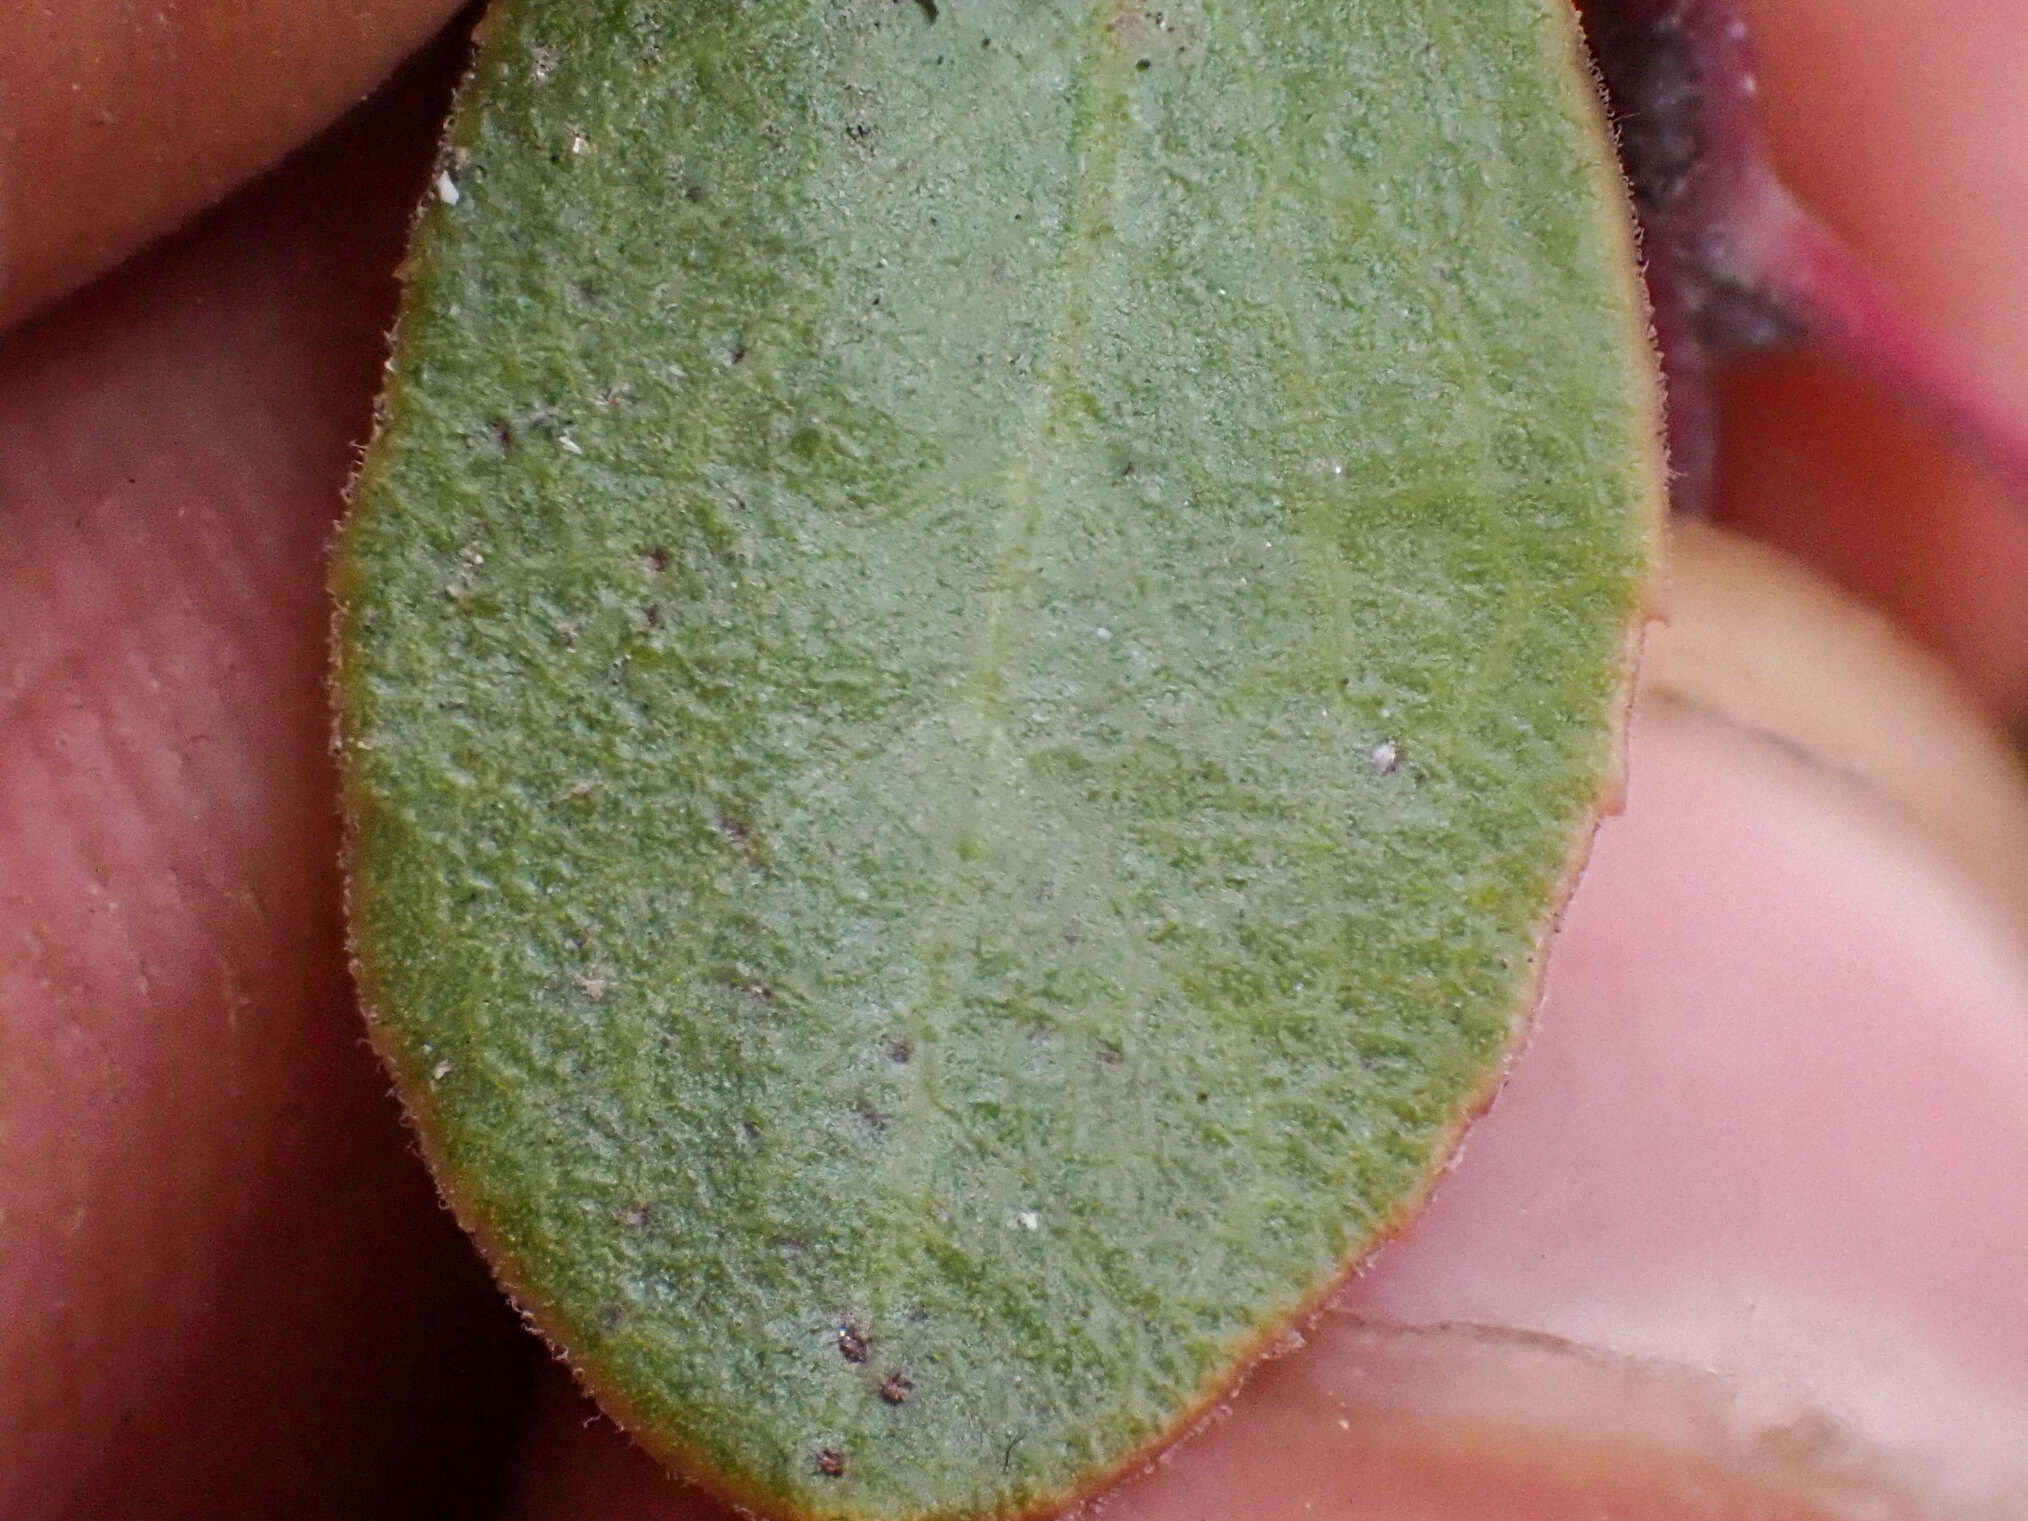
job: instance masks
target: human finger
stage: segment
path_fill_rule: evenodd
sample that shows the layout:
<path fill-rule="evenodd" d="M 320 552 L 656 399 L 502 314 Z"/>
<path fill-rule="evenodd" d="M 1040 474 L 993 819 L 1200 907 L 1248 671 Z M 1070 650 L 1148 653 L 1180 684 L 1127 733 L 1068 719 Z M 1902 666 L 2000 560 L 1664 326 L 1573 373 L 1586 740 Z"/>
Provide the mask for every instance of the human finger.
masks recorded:
<path fill-rule="evenodd" d="M 355 443 L 367 428 L 398 251 L 456 56 L 447 53 L 317 149 L 139 264 L 8 339 L 0 367 L 0 912 L 0 1514 L 25 1518 L 478 1515 L 486 1469 L 513 1417 L 523 1338 L 434 1198 L 363 1041 L 344 961 L 323 677 L 327 615 L 322 560 Z"/>
<path fill-rule="evenodd" d="M 459 0 L 169 0 L 142 7 L 119 0 L 21 0 L 0 10 L 0 330 L 86 283 L 283 157 L 356 103 L 451 17 Z"/>

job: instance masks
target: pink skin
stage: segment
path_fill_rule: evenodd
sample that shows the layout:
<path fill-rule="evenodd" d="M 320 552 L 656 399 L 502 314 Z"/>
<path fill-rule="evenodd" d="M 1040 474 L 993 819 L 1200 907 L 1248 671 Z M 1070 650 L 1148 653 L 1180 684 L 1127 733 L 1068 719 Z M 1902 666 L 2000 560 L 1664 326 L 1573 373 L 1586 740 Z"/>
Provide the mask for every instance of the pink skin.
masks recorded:
<path fill-rule="evenodd" d="M 1430 1207 L 1341 1301 L 1361 1314 L 1408 1323 L 1466 1320 L 1542 1330 L 1631 1353 L 1734 1371 L 1765 1399 L 1805 1399 L 1913 1449 L 2028 1479 L 2028 1307 L 2015 1266 L 2028 1231 L 2028 955 L 2021 932 L 1915 842 L 1864 788 L 1672 703 L 1643 712 L 1627 814 L 1606 829 L 1554 955 L 1547 1002 L 1532 1048 Z"/>
<path fill-rule="evenodd" d="M 0 956 L 0 1516 L 27 1518 L 456 1516 L 463 1492 L 483 1493 L 486 1428 L 510 1418 L 522 1343 L 413 1161 L 361 1032 L 342 957 L 321 672 L 326 614 L 319 567 L 355 439 L 366 424 L 401 229 L 443 99 L 441 58 L 366 117 L 216 218 L 7 342 L 0 366 Z"/>
<path fill-rule="evenodd" d="M 0 1514 L 32 1518 L 398 1515 L 480 1514 L 512 1434 L 517 1378 L 507 1316 L 436 1209 L 361 1048 L 338 952 L 321 696 L 322 548 L 369 401 L 391 265 L 430 139 L 428 92 L 394 95 L 189 234 L 7 341 L 0 383 L 0 1107 Z M 2004 1186 L 2021 1176 L 2017 1048 L 2028 991 L 2002 929 L 1861 798 L 1823 796 L 1754 746 L 1653 717 L 1643 720 L 1627 818 L 1607 832 L 1560 952 L 1541 1033 L 1425 1220 L 1354 1291 L 1401 1317 L 1472 1315 L 1575 1331 L 1625 1348 L 1727 1363 L 1768 1402 L 1810 1395 L 1925 1446 L 1969 1403 L 2006 1413 L 2028 1375 L 2013 1279 L 2028 1233 Z M 1330 1329 L 1255 1380 L 1230 1418 L 1164 1470 L 1174 1485 L 1128 1500 L 1145 1516 L 1267 1512 L 1343 1481 L 1332 1402 L 1361 1368 L 1357 1338 Z M 517 1470 L 520 1516 L 683 1514 L 696 1506 L 552 1383 Z M 304 128 L 245 70 L 186 82 L 182 108 L 139 100 L 131 121 L 168 121 L 169 159 L 254 142 L 264 162 Z M 64 208 L 84 246 L 114 247 L 160 225 L 165 202 L 68 136 L 38 159 L 17 133 L 6 194 L 37 183 L 100 186 Z M 1769 118 L 1790 111 L 1771 82 L 1842 45 L 1856 13 L 1848 0 L 1766 0 Z M 1760 470 L 1770 512 L 1802 490 L 1729 388 L 1720 507 Z M 1836 195 L 1842 96 L 1777 138 L 1827 208 L 1868 205 L 1860 178 Z M 1983 104 L 2008 97 L 2023 7 L 1981 7 L 1985 35 L 1948 78 Z M 2028 351 L 2017 295 L 1978 260 L 1986 281 L 1961 330 L 2002 373 Z M 2007 603 L 1965 595 L 1967 673 L 2005 642 Z M 1991 553 L 1938 566 L 1939 597 L 1983 586 Z M 10 109 L 63 76 L 0 62 Z M 1783 402 L 1790 438 L 1826 410 L 1805 385 Z M 1893 246 L 1893 220 L 1858 216 L 1844 230 Z M 1460 1505 L 1512 1499 L 1495 1474 Z M 1827 1009 L 1818 991 L 1850 967 L 1849 995 Z M 1881 96 L 1923 71 L 1884 66 Z M 311 55 L 309 13 L 283 53 Z M 331 35 L 330 79 L 353 66 Z M 67 282 L 45 258 L 41 290 Z"/>
<path fill-rule="evenodd" d="M 228 192 L 355 104 L 440 26 L 455 6 L 443 0 L 158 0 L 146 5 L 102 4 L 86 0 L 23 0 L 0 14 L 0 329 L 79 286 Z"/>

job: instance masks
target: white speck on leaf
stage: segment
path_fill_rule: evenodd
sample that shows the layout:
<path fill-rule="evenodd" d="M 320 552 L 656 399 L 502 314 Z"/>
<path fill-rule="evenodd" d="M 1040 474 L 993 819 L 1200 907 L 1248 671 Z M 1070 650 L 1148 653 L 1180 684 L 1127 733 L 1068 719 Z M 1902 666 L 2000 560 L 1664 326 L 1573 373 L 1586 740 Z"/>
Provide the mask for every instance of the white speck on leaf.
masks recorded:
<path fill-rule="evenodd" d="M 461 201 L 460 190 L 448 170 L 439 172 L 435 184 L 435 190 L 440 200 L 447 206 L 455 206 Z"/>
<path fill-rule="evenodd" d="M 1388 739 L 1377 744 L 1370 750 L 1368 758 L 1376 773 L 1389 776 L 1400 769 L 1400 749 L 1394 740 Z"/>

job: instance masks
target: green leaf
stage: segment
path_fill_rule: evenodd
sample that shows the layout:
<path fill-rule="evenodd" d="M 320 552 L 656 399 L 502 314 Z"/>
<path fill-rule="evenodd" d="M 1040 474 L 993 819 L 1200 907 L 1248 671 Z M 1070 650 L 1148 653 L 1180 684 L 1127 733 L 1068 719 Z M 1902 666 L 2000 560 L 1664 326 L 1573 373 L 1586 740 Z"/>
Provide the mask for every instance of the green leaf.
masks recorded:
<path fill-rule="evenodd" d="M 339 551 L 338 688 L 358 963 L 374 1026 L 449 1195 L 519 1299 L 643 1441 L 725 1493 L 764 1508 L 821 1516 L 1006 1515 L 1062 1501 L 1169 1437 L 1412 1206 L 1492 1081 L 1532 1002 L 1543 943 L 1610 782 L 1655 518 L 1653 380 L 1621 196 L 1563 0 L 1166 0 L 1162 9 L 1068 0 L 515 0 L 492 16 L 417 242 L 384 411 Z"/>

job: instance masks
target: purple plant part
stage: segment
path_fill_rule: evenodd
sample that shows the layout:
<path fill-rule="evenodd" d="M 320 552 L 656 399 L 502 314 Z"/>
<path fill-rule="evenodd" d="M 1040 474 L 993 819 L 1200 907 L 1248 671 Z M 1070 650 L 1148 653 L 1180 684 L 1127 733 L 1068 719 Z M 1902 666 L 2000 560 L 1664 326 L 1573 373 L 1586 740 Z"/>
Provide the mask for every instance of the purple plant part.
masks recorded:
<path fill-rule="evenodd" d="M 1745 23 L 1733 0 L 1576 0 L 1609 96 L 1624 165 L 1643 234 L 1643 256 L 1667 387 L 1672 503 L 1678 511 L 1699 512 L 1707 505 L 1716 450 L 1715 375 L 1726 362 L 1748 353 L 1805 342 L 1815 343 L 1936 414 L 1992 465 L 2017 499 L 2028 503 L 2028 421 L 2014 415 L 1979 375 L 1943 346 L 1828 228 L 1797 203 L 1775 173 L 1751 114 L 1756 88 Z"/>

